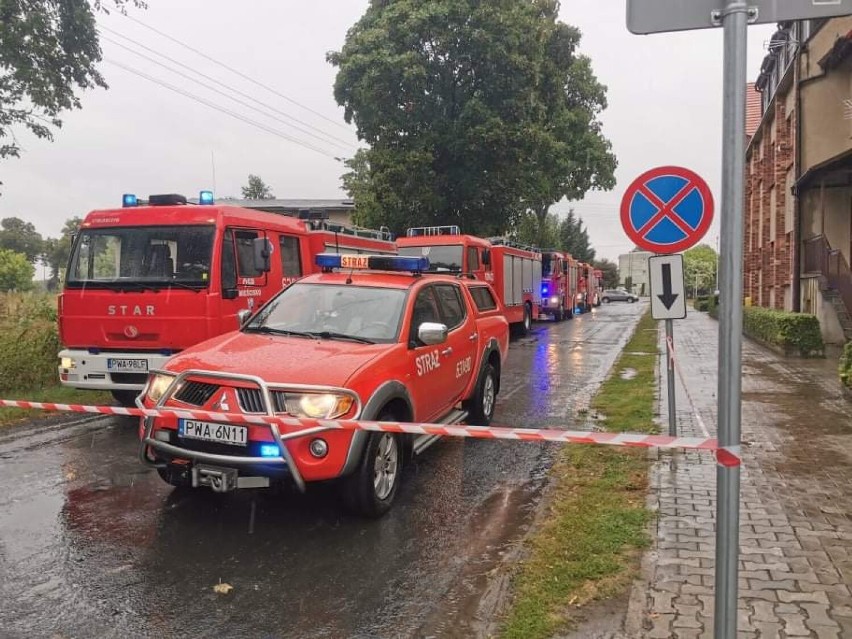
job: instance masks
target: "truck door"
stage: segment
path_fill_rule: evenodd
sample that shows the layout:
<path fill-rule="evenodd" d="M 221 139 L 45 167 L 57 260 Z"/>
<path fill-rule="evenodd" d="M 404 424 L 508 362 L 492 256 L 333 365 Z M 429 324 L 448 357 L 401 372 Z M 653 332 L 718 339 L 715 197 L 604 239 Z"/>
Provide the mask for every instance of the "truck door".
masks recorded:
<path fill-rule="evenodd" d="M 300 243 L 300 238 L 296 236 L 281 235 L 279 238 L 279 253 L 281 260 L 281 288 L 288 286 L 303 275 L 302 270 Z"/>
<path fill-rule="evenodd" d="M 222 315 L 225 330 L 233 330 L 238 327 L 236 316 L 237 312 L 244 309 L 257 310 L 268 298 L 266 293 L 267 273 L 255 262 L 254 240 L 266 236 L 262 231 L 254 229 L 228 228 L 224 233 L 221 248 L 221 253 Z"/>
<path fill-rule="evenodd" d="M 447 389 L 447 397 L 450 401 L 447 411 L 457 402 L 468 386 L 474 367 L 474 359 L 478 343 L 475 319 L 467 313 L 467 306 L 463 300 L 462 293 L 458 285 L 447 283 L 434 286 L 443 321 L 449 329 L 448 338 L 442 349 L 442 376 Z"/>

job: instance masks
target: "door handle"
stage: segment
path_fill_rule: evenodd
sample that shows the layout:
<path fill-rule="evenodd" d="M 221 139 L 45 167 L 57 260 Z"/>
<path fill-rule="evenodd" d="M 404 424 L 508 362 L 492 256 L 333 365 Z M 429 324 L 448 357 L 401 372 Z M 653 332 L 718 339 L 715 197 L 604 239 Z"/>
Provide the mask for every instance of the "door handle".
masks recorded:
<path fill-rule="evenodd" d="M 445 356 L 448 356 L 452 354 L 453 350 L 451 347 L 449 347 L 441 351 L 441 354 Z"/>
<path fill-rule="evenodd" d="M 478 333 L 474 332 L 469 336 L 469 340 L 472 341 L 476 340 L 478 336 Z"/>

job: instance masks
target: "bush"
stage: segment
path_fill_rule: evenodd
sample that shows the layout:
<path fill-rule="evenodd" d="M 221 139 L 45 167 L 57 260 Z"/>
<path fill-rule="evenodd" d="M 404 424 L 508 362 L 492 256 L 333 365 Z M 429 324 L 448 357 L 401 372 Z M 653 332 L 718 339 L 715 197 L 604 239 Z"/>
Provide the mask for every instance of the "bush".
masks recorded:
<path fill-rule="evenodd" d="M 743 307 L 743 332 L 750 337 L 781 349 L 787 354 L 797 353 L 803 356 L 821 355 L 824 347 L 819 324 L 816 316 L 802 313 L 795 313 L 757 307 Z"/>
<path fill-rule="evenodd" d="M 852 390 L 852 342 L 847 342 L 840 359 L 839 368 L 839 374 L 841 382 L 848 389 Z"/>
<path fill-rule="evenodd" d="M 57 381 L 57 355 L 60 349 L 56 319 L 56 299 L 53 295 L 39 294 L 6 293 L 0 295 L 0 354 L 0 393 L 12 390 L 26 390 L 55 385 Z"/>

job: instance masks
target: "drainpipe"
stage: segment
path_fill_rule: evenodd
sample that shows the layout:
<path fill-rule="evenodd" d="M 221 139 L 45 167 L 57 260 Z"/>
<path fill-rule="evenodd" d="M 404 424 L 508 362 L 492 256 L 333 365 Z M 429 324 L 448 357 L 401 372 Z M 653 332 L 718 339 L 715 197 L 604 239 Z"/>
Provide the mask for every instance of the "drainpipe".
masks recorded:
<path fill-rule="evenodd" d="M 796 124 L 795 131 L 794 180 L 798 181 L 800 177 L 802 150 L 802 131 L 804 119 L 801 110 L 801 99 L 800 76 L 801 54 L 804 44 L 801 40 L 802 30 L 801 20 L 798 24 L 798 31 L 797 36 L 799 43 L 797 47 L 794 72 L 795 112 Z M 793 255 L 792 304 L 792 311 L 801 312 L 801 269 L 802 235 L 802 200 L 798 188 L 796 194 L 794 228 Z"/>

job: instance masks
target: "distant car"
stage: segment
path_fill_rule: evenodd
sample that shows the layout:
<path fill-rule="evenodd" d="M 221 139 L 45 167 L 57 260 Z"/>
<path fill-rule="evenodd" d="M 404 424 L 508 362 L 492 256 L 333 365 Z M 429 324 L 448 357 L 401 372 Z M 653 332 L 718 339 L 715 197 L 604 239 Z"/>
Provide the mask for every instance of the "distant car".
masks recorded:
<path fill-rule="evenodd" d="M 638 301 L 638 297 L 630 293 L 623 289 L 609 289 L 604 291 L 601 298 L 603 303 L 608 303 L 616 301 L 623 301 L 633 303 Z"/>

